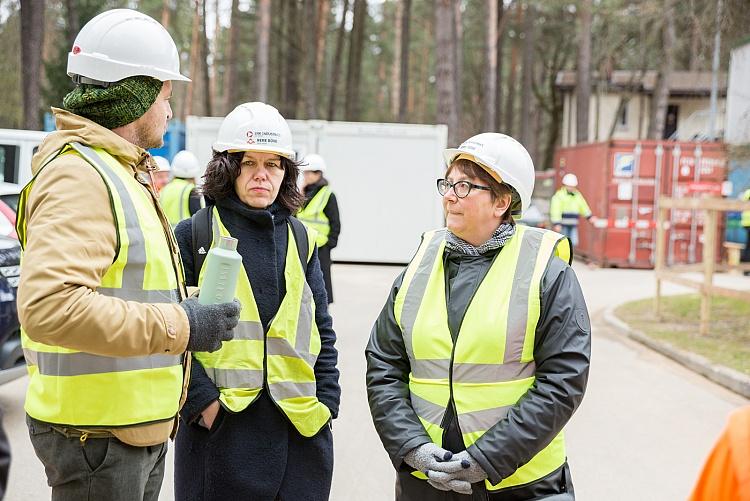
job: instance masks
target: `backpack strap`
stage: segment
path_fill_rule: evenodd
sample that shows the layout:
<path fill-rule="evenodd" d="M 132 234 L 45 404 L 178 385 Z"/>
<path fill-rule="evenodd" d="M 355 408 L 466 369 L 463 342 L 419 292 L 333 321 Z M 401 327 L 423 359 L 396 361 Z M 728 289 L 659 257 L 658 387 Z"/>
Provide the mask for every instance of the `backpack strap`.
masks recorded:
<path fill-rule="evenodd" d="M 212 212 L 213 206 L 208 206 L 199 210 L 191 217 L 192 231 L 192 240 L 194 279 L 197 285 L 199 275 L 207 254 L 208 250 L 210 250 L 213 237 L 212 232 Z"/>
<path fill-rule="evenodd" d="M 309 245 L 309 239 L 307 229 L 304 224 L 295 217 L 291 216 L 288 218 L 296 243 L 298 253 L 303 270 L 304 275 L 306 276 L 308 262 L 311 256 Z"/>

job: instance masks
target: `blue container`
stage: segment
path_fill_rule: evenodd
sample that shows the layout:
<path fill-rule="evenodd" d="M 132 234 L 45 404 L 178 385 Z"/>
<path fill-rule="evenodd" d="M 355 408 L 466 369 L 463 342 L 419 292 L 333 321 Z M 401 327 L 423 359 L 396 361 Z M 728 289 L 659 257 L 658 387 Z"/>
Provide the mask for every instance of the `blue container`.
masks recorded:
<path fill-rule="evenodd" d="M 728 178 L 732 185 L 733 191 L 729 198 L 738 199 L 745 190 L 750 189 L 750 160 L 731 160 Z M 727 212 L 726 221 L 726 232 L 725 241 L 734 242 L 746 244 L 747 233 L 745 229 L 740 226 L 741 212 Z"/>

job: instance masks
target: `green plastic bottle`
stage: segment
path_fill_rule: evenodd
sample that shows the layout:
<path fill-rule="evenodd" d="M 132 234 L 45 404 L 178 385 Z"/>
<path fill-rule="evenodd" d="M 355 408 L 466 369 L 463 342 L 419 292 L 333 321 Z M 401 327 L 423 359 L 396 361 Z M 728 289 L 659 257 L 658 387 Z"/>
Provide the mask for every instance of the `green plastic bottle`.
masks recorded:
<path fill-rule="evenodd" d="M 234 299 L 239 272 L 242 264 L 242 257 L 236 250 L 238 241 L 234 238 L 221 236 L 218 246 L 210 249 L 206 256 L 204 276 L 199 296 L 199 303 L 206 305 L 230 302 Z"/>

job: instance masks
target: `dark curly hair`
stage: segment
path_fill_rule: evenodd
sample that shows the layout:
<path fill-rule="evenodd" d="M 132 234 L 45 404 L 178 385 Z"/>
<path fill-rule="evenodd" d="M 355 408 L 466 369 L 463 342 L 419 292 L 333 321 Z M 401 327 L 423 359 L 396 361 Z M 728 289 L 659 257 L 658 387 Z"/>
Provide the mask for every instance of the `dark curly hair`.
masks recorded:
<path fill-rule="evenodd" d="M 214 151 L 212 159 L 208 163 L 203 179 L 204 183 L 201 189 L 202 193 L 211 201 L 223 199 L 235 192 L 234 182 L 240 173 L 240 166 L 245 152 L 218 152 Z M 304 199 L 297 186 L 297 181 L 299 174 L 299 163 L 281 156 L 281 165 L 284 170 L 284 176 L 276 200 L 293 214 L 302 206 Z"/>

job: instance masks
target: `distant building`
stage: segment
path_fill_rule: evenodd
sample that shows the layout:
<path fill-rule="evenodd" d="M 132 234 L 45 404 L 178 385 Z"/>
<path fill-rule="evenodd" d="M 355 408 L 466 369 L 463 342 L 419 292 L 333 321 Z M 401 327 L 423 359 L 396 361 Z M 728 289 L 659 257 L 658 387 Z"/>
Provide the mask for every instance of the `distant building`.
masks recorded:
<path fill-rule="evenodd" d="M 750 39 L 743 44 L 739 45 L 731 51 L 727 101 L 727 115 L 725 141 L 730 144 L 735 145 L 750 144 L 750 90 Z"/>
<path fill-rule="evenodd" d="M 641 77 L 640 72 L 616 70 L 602 78 L 595 72 L 592 76 L 592 88 L 589 109 L 589 142 L 604 141 L 610 139 L 645 139 L 648 130 L 650 109 L 657 78 L 657 71 L 648 71 Z M 709 102 L 712 72 L 697 72 L 675 71 L 669 79 L 670 94 L 667 107 L 663 139 L 696 140 L 707 139 L 709 124 Z M 564 106 L 561 142 L 562 147 L 576 145 L 576 71 L 562 71 L 557 74 L 556 85 L 563 93 Z M 719 138 L 723 135 L 725 100 L 727 92 L 727 73 L 721 73 L 719 77 L 717 125 Z"/>

